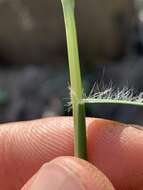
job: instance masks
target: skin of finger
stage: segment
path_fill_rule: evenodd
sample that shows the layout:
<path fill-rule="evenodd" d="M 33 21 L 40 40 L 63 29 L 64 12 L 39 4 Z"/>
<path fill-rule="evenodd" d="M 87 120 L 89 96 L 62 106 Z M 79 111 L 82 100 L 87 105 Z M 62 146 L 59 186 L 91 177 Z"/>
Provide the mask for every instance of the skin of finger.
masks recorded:
<path fill-rule="evenodd" d="M 72 118 L 68 117 L 67 118 L 63 117 L 54 118 L 50 117 L 52 118 L 43 119 L 27 122 L 22 122 L 5 124 L 0 126 L 0 168 L 0 187 L 4 190 L 19 190 L 23 185 L 33 174 L 37 172 L 42 165 L 46 162 L 50 161 L 55 158 L 59 156 L 73 156 L 73 125 Z M 87 125 L 93 120 L 94 119 L 87 119 Z"/>
<path fill-rule="evenodd" d="M 73 156 L 73 127 L 72 118 L 67 118 L 61 117 L 59 118 L 51 118 L 27 122 L 12 123 L 3 125 L 1 125 L 0 130 L 0 187 L 4 190 L 19 190 L 34 173 L 36 173 L 43 164 L 59 156 Z M 88 159 L 108 176 L 117 189 L 118 190 L 127 190 L 133 189 L 138 190 L 142 190 L 143 153 L 143 132 L 133 127 L 105 120 L 94 119 L 90 119 L 87 121 L 88 129 Z"/>
<path fill-rule="evenodd" d="M 50 181 L 48 181 L 48 176 L 51 175 L 49 172 L 52 167 L 56 174 L 56 172 L 55 167 L 59 171 L 64 172 L 64 185 L 63 189 L 66 189 L 64 188 L 66 185 L 66 188 L 71 189 L 70 187 L 73 186 L 73 182 L 75 185 L 76 190 L 106 190 L 114 190 L 113 186 L 103 173 L 98 170 L 98 169 L 88 162 L 77 158 L 71 157 L 59 157 L 48 163 L 44 164 L 44 165 L 37 173 L 37 178 L 31 178 L 27 184 L 21 189 L 24 190 L 34 190 L 35 184 L 37 188 L 37 184 L 41 184 L 40 178 L 38 178 L 40 174 L 44 172 L 44 178 L 45 180 L 42 179 L 42 183 L 48 184 L 47 185 L 52 182 L 50 176 Z M 53 183 L 55 184 L 57 180 L 53 179 Z M 61 187 L 59 185 L 59 190 L 60 190 Z M 57 185 L 55 189 L 58 189 Z M 36 190 L 41 190 L 41 188 L 39 189 Z M 62 183 L 63 185 L 63 180 Z"/>
<path fill-rule="evenodd" d="M 116 190 L 143 190 L 143 131 L 139 129 L 132 125 L 126 125 L 109 121 L 99 120 L 95 120 L 88 128 L 88 157 L 89 161 L 98 167 L 111 181 L 113 183 Z"/>

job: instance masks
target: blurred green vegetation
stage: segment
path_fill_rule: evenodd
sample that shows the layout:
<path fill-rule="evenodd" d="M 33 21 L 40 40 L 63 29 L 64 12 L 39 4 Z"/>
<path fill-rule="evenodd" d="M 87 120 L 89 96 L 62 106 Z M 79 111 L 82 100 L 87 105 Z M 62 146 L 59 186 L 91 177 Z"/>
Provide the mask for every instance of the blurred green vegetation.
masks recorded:
<path fill-rule="evenodd" d="M 8 103 L 9 98 L 8 93 L 6 90 L 2 89 L 0 89 L 0 105 L 4 105 Z"/>

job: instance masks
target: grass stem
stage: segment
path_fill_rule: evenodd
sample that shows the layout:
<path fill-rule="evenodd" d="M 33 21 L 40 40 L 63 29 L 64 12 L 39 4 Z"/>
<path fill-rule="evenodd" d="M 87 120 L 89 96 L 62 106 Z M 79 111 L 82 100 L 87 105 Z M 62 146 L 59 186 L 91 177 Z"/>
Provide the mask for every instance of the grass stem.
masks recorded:
<path fill-rule="evenodd" d="M 79 58 L 78 46 L 77 39 L 77 34 L 75 20 L 75 1 L 73 0 L 61 0 L 62 2 L 64 16 L 66 32 L 67 42 L 68 53 L 69 65 L 70 74 L 71 92 L 71 98 L 73 114 L 74 122 L 74 129 L 75 133 L 74 138 L 74 145 L 75 143 L 74 150 L 74 155 L 79 158 L 86 159 L 86 135 L 85 114 L 85 103 L 80 103 L 82 99 L 83 91 L 81 76 Z"/>

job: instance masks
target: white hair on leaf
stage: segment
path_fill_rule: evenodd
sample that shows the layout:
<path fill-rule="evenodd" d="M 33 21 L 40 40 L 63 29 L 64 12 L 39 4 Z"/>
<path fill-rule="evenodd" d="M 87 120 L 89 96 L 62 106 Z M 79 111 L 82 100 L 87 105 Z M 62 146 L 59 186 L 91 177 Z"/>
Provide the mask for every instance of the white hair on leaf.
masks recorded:
<path fill-rule="evenodd" d="M 121 89 L 115 89 L 111 86 L 107 88 L 100 90 L 99 86 L 94 85 L 94 86 L 91 91 L 89 95 L 90 96 L 84 96 L 81 102 L 81 103 L 94 104 L 92 103 L 103 104 L 125 104 L 132 105 L 143 106 L 143 92 L 142 92 L 137 95 L 133 95 L 135 94 L 133 89 L 130 89 L 126 87 L 124 87 Z M 98 89 L 97 93 L 95 89 L 96 88 Z"/>
<path fill-rule="evenodd" d="M 101 89 L 98 84 L 95 83 L 88 96 L 84 94 L 83 93 L 83 97 L 80 101 L 79 104 L 115 104 L 130 105 L 139 106 L 143 106 L 143 92 L 142 92 L 137 95 L 135 95 L 135 91 L 132 89 L 130 89 L 127 87 L 126 86 L 121 89 L 122 88 L 119 88 L 115 89 L 112 84 L 111 82 L 108 86 L 109 87 L 105 87 L 105 85 L 102 85 Z M 72 107 L 72 103 L 70 100 L 67 105 L 68 109 L 68 111 L 70 111 Z M 71 88 L 69 88 L 71 94 L 72 92 L 75 96 L 76 97 L 75 93 L 73 92 Z"/>

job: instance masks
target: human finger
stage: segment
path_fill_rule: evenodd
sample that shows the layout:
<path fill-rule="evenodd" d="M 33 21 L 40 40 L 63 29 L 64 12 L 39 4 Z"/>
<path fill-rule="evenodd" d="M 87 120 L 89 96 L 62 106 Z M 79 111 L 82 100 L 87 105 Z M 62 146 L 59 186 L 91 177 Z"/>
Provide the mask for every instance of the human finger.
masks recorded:
<path fill-rule="evenodd" d="M 73 125 L 72 118 L 66 117 L 52 117 L 50 118 L 37 120 L 25 122 L 18 122 L 14 123 L 4 124 L 0 126 L 0 168 L 0 186 L 3 190 L 20 189 L 25 182 L 46 162 L 50 161 L 55 158 L 59 156 L 73 156 Z M 88 124 L 91 119 L 87 120 L 87 126 Z"/>
<path fill-rule="evenodd" d="M 142 172 L 143 174 L 143 131 L 141 127 L 133 125 L 127 125 L 115 122 L 104 120 L 94 120 L 88 128 L 88 157 L 89 161 L 98 167 L 111 181 L 114 185 L 117 190 L 128 190 L 130 189 L 139 190 L 143 189 L 143 177 Z"/>
<path fill-rule="evenodd" d="M 88 162 L 77 158 L 71 157 L 60 157 L 48 163 L 44 164 L 40 170 L 35 174 L 33 178 L 29 180 L 27 184 L 21 189 L 24 190 L 68 190 L 75 190 L 73 189 L 80 190 L 114 190 L 114 189 L 111 183 L 105 176 L 105 175 L 101 172 L 94 166 Z"/>

